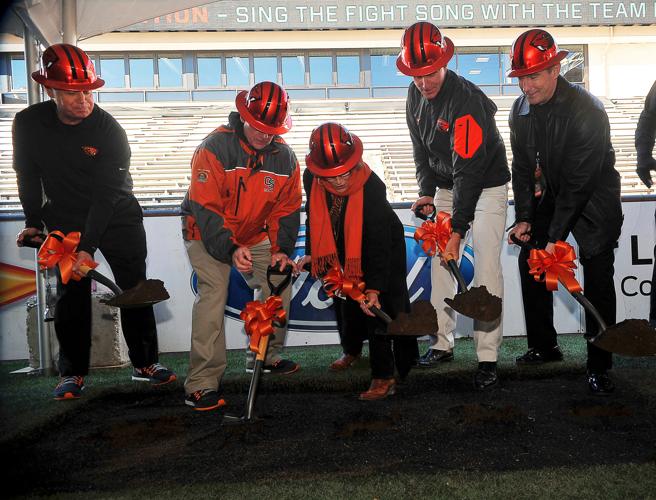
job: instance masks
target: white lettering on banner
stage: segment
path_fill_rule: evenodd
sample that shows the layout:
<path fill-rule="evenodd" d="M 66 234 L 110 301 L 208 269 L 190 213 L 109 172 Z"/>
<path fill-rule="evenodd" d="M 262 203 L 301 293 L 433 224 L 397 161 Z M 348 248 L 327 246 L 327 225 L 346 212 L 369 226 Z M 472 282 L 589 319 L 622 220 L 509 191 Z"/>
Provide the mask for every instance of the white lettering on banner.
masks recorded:
<path fill-rule="evenodd" d="M 645 17 L 646 13 L 646 6 L 645 2 L 631 2 L 627 4 L 623 2 L 617 4 L 609 2 L 591 2 L 589 5 L 592 10 L 593 17 L 601 17 L 607 19 L 621 19 L 637 17 Z M 654 2 L 654 15 L 656 15 L 656 2 Z"/>
<path fill-rule="evenodd" d="M 463 19 L 466 20 L 472 20 L 474 17 L 474 8 L 472 4 L 450 5 L 437 4 L 429 5 L 420 4 L 416 6 L 415 14 L 417 21 L 443 21 Z"/>
<path fill-rule="evenodd" d="M 286 23 L 288 20 L 287 8 L 285 6 L 267 7 L 259 6 L 261 7 L 237 7 L 235 10 L 235 18 L 238 23 Z"/>

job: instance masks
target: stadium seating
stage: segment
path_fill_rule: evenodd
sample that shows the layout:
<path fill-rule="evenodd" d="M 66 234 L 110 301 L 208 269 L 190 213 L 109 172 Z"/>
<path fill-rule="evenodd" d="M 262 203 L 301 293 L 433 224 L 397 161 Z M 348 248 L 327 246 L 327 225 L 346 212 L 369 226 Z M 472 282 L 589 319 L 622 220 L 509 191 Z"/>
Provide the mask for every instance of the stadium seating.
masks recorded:
<path fill-rule="evenodd" d="M 227 121 L 227 116 L 233 108 L 232 103 L 182 105 L 177 103 L 170 106 L 160 105 L 106 105 L 105 109 L 112 113 L 126 130 L 132 151 L 131 173 L 134 183 L 134 192 L 145 209 L 174 209 L 178 207 L 190 182 L 190 160 L 195 148 L 209 132 Z M 325 121 L 338 121 L 359 135 L 365 146 L 365 159 L 387 182 L 389 199 L 394 202 L 414 201 L 418 195 L 412 149 L 405 119 L 405 105 L 402 99 L 384 100 L 320 101 L 302 101 L 294 103 L 293 116 L 294 127 L 284 138 L 296 152 L 303 170 L 308 137 L 314 127 Z M 636 123 L 644 102 L 644 97 L 603 100 L 611 122 L 612 138 L 617 158 L 616 168 L 622 174 L 622 195 L 642 195 L 654 192 L 644 187 L 635 173 L 636 154 L 633 142 Z M 0 214 L 20 211 L 14 172 L 12 168 L 11 127 L 14 114 L 21 108 L 14 106 L 1 106 L 0 114 Z M 512 100 L 498 99 L 497 124 L 506 144 L 510 161 L 508 117 Z"/>

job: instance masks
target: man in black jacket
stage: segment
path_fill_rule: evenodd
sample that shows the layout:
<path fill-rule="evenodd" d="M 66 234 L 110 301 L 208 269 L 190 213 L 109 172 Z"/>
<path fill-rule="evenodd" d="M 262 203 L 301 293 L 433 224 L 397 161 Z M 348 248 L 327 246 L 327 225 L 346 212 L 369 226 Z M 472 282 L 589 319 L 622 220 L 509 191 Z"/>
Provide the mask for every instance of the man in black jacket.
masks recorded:
<path fill-rule="evenodd" d="M 26 219 L 25 227 L 17 237 L 17 245 L 22 247 L 25 236 L 33 237 L 46 229 L 81 233 L 77 260 L 73 267 L 76 278 L 65 284 L 59 281 L 59 298 L 55 311 L 55 328 L 59 344 L 59 370 L 61 379 L 54 392 L 55 400 L 79 399 L 84 387 L 84 376 L 88 375 L 91 340 L 91 280 L 82 277 L 79 265 L 91 259 L 98 248 L 109 263 L 117 283 L 123 289 L 130 289 L 146 277 L 146 241 L 142 210 L 132 192 L 132 180 L 129 173 L 130 149 L 125 132 L 112 116 L 94 104 L 92 91 L 105 83 L 97 77 L 92 63 L 82 50 L 69 44 L 55 44 L 43 53 L 43 70 L 32 73 L 32 78 L 44 86 L 51 100 L 33 105 L 17 114 L 13 126 L 13 167 L 16 172 L 20 199 Z M 121 309 L 122 328 L 134 369 L 131 379 L 159 385 L 175 381 L 177 376 L 158 362 L 157 331 L 153 308 Z"/>
<path fill-rule="evenodd" d="M 515 101 L 509 118 L 511 133 L 513 187 L 516 217 L 511 234 L 526 242 L 530 240 L 552 254 L 555 242 L 566 240 L 571 231 L 579 247 L 579 260 L 583 267 L 585 294 L 601 313 L 607 324 L 615 324 L 616 298 L 613 279 L 614 269 L 614 249 L 617 245 L 623 219 L 620 198 L 620 177 L 614 167 L 615 155 L 610 139 L 609 119 L 601 102 L 581 87 L 569 83 L 560 75 L 560 62 L 569 52 L 559 49 L 550 34 L 540 29 L 532 29 L 519 36 L 512 47 L 510 77 L 517 77 L 523 94 Z M 553 322 L 553 296 L 543 283 L 536 282 L 528 272 L 528 248 L 520 251 L 519 264 L 529 351 L 516 359 L 518 364 L 538 364 L 562 359 Z M 604 395 L 613 391 L 614 385 L 606 372 L 612 367 L 612 355 L 588 343 L 588 385 L 593 394 Z M 593 318 L 586 314 L 586 332 L 596 334 L 597 326 Z"/>
<path fill-rule="evenodd" d="M 651 188 L 652 184 L 651 171 L 656 171 L 656 160 L 653 155 L 653 151 L 656 138 L 656 80 L 650 90 L 645 100 L 644 108 L 640 116 L 635 133 L 635 145 L 637 153 L 637 172 L 640 178 L 647 188 Z M 653 269 L 650 305 L 649 321 L 652 326 L 656 328 L 656 258 Z"/>
<path fill-rule="evenodd" d="M 406 117 L 413 145 L 413 152 L 420 195 L 411 208 L 418 209 L 428 216 L 434 203 L 436 210 L 451 213 L 453 232 L 444 252 L 458 258 L 461 253 L 461 243 L 471 225 L 475 258 L 474 286 L 485 285 L 490 293 L 503 298 L 503 281 L 500 258 L 506 218 L 507 198 L 507 183 L 510 179 L 505 149 L 494 118 L 497 107 L 477 86 L 446 68 L 455 50 L 451 40 L 442 36 L 438 28 L 428 22 L 417 22 L 405 31 L 397 64 L 399 71 L 414 78 L 408 89 Z M 453 331 L 455 327 L 455 312 L 443 301 L 455 293 L 454 281 L 445 265 L 436 256 L 431 263 L 431 301 L 436 310 L 439 328 L 428 351 L 419 361 L 419 366 L 428 367 L 453 359 Z M 474 378 L 474 386 L 480 390 L 495 385 L 497 381 L 496 363 L 502 336 L 502 322 L 501 318 L 490 322 L 474 321 L 474 337 L 479 365 Z"/>

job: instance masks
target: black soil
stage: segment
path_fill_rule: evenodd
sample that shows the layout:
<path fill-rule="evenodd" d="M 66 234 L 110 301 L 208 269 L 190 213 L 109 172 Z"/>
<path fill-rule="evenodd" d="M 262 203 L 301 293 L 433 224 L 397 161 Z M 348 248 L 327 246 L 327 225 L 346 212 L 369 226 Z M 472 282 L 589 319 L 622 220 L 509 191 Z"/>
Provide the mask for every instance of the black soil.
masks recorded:
<path fill-rule="evenodd" d="M 471 374 L 414 376 L 389 400 L 365 403 L 358 401 L 354 392 L 311 392 L 301 384 L 283 389 L 267 374 L 263 380 L 256 410 L 261 418 L 252 424 L 224 425 L 221 412 L 196 412 L 184 405 L 181 386 L 120 392 L 72 403 L 71 411 L 33 432 L 7 443 L 3 450 L 10 463 L 4 466 L 5 494 L 16 495 L 80 491 L 109 492 L 137 486 L 241 481 L 258 477 L 289 479 L 323 476 L 336 478 L 362 474 L 423 471 L 428 474 L 451 470 L 480 471 L 505 471 L 550 467 L 653 462 L 656 458 L 656 414 L 648 402 L 632 389 L 630 376 L 618 381 L 618 392 L 607 398 L 589 396 L 583 372 L 551 374 L 548 378 L 525 378 L 521 372 L 510 374 L 495 389 L 480 394 L 471 388 Z M 241 413 L 244 407 L 246 387 L 227 394 L 228 412 Z"/>

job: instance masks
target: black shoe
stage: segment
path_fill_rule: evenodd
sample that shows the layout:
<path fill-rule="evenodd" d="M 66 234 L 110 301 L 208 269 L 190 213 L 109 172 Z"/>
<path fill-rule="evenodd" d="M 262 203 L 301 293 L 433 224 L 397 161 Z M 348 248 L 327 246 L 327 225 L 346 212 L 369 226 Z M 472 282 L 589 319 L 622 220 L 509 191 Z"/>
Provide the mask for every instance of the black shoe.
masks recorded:
<path fill-rule="evenodd" d="M 146 367 L 140 368 L 133 368 L 132 377 L 132 381 L 140 381 L 149 382 L 153 385 L 164 385 L 175 381 L 177 378 L 176 374 L 171 370 L 158 363 L 154 363 Z"/>
<path fill-rule="evenodd" d="M 563 355 L 558 345 L 548 350 L 541 350 L 534 348 L 529 349 L 525 354 L 516 358 L 516 364 L 521 365 L 536 365 L 551 362 L 563 361 Z"/>
<path fill-rule="evenodd" d="M 203 390 L 195 391 L 194 393 L 186 395 L 185 400 L 185 404 L 197 411 L 207 411 L 216 409 L 226 405 L 226 401 L 221 397 L 217 391 L 210 389 L 205 389 Z"/>
<path fill-rule="evenodd" d="M 424 355 L 419 358 L 417 366 L 423 368 L 429 368 L 434 367 L 443 362 L 453 361 L 454 357 L 453 350 L 447 350 L 429 349 Z"/>
<path fill-rule="evenodd" d="M 595 373 L 593 372 L 588 372 L 588 384 L 591 395 L 606 396 L 611 394 L 615 389 L 615 385 L 606 372 Z"/>
<path fill-rule="evenodd" d="M 281 359 L 270 365 L 264 365 L 264 372 L 273 374 L 286 375 L 294 373 L 300 370 L 300 365 L 291 360 Z"/>
<path fill-rule="evenodd" d="M 85 388 L 84 383 L 84 378 L 81 376 L 68 376 L 64 377 L 61 377 L 60 381 L 54 391 L 54 400 L 67 400 L 78 399 L 82 396 L 82 392 Z"/>
<path fill-rule="evenodd" d="M 498 378 L 496 368 L 497 362 L 479 362 L 478 369 L 474 376 L 474 385 L 475 389 L 481 391 L 498 384 Z"/>

